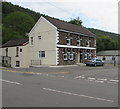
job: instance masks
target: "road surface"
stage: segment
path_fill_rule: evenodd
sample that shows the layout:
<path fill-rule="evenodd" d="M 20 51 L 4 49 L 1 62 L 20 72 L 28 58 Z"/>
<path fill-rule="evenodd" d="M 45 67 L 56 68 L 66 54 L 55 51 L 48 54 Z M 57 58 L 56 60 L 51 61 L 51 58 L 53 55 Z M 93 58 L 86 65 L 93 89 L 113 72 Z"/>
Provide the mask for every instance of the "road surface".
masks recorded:
<path fill-rule="evenodd" d="M 4 76 L 0 80 L 3 84 L 2 96 L 3 107 L 117 107 L 118 105 L 118 85 L 116 84 L 110 84 L 102 82 L 89 81 L 85 79 L 78 79 L 62 76 L 49 75 L 44 73 L 39 74 L 25 73 L 15 71 L 11 71 L 3 70 L 2 72 L 2 76 Z"/>

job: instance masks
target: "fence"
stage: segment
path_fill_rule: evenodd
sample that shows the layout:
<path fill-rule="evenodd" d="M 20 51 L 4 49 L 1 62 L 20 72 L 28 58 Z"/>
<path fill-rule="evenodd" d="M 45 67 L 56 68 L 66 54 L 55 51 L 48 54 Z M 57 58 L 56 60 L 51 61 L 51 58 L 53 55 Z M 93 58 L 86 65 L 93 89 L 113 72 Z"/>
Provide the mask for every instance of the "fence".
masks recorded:
<path fill-rule="evenodd" d="M 0 65 L 8 67 L 11 67 L 11 57 L 4 56 L 0 56 Z"/>
<path fill-rule="evenodd" d="M 37 66 L 42 64 L 41 61 L 42 60 L 31 60 L 31 66 L 36 66 L 37 64 Z"/>

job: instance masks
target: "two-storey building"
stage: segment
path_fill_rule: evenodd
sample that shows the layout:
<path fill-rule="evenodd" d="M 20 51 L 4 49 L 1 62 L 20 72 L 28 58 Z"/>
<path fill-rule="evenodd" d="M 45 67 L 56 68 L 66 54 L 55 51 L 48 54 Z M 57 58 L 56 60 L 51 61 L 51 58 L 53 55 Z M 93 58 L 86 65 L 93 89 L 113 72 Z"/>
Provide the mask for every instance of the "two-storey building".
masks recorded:
<path fill-rule="evenodd" d="M 41 17 L 32 29 L 29 34 L 30 47 L 31 51 L 31 60 L 34 61 L 41 61 L 41 64 L 48 65 L 67 65 L 79 63 L 83 63 L 87 60 L 91 58 L 96 56 L 96 40 L 95 35 L 85 28 L 84 27 L 73 24 L 68 23 L 60 20 L 49 17 Z"/>

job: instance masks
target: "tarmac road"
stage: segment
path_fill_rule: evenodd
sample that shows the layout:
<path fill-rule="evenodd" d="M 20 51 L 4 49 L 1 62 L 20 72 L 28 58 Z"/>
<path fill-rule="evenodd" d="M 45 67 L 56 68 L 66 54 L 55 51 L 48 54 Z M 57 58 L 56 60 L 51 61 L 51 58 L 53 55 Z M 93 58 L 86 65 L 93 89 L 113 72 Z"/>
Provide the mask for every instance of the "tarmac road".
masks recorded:
<path fill-rule="evenodd" d="M 3 76 L 0 80 L 3 84 L 2 96 L 3 107 L 117 107 L 118 105 L 118 85 L 116 84 L 109 84 L 92 81 L 89 81 L 85 79 L 81 79 L 79 80 L 74 78 L 70 78 L 65 76 L 57 76 L 45 74 L 38 74 L 40 75 L 29 73 L 20 73 L 16 71 L 12 72 L 13 71 L 9 71 L 3 70 L 2 75 Z"/>

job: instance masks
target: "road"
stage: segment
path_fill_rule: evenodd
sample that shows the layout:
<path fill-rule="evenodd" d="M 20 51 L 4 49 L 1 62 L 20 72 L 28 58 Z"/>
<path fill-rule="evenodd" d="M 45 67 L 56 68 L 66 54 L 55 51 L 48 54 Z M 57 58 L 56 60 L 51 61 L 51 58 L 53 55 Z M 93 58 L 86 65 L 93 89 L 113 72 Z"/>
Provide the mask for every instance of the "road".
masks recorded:
<path fill-rule="evenodd" d="M 92 81 L 89 81 L 85 79 L 79 79 L 71 78 L 68 76 L 56 76 L 52 74 L 50 75 L 44 73 L 42 74 L 22 73 L 22 72 L 2 70 L 2 79 L 0 79 L 1 82 L 2 80 L 3 88 L 2 93 L 3 107 L 117 107 L 118 105 L 118 85 L 116 84 L 111 84 Z"/>

